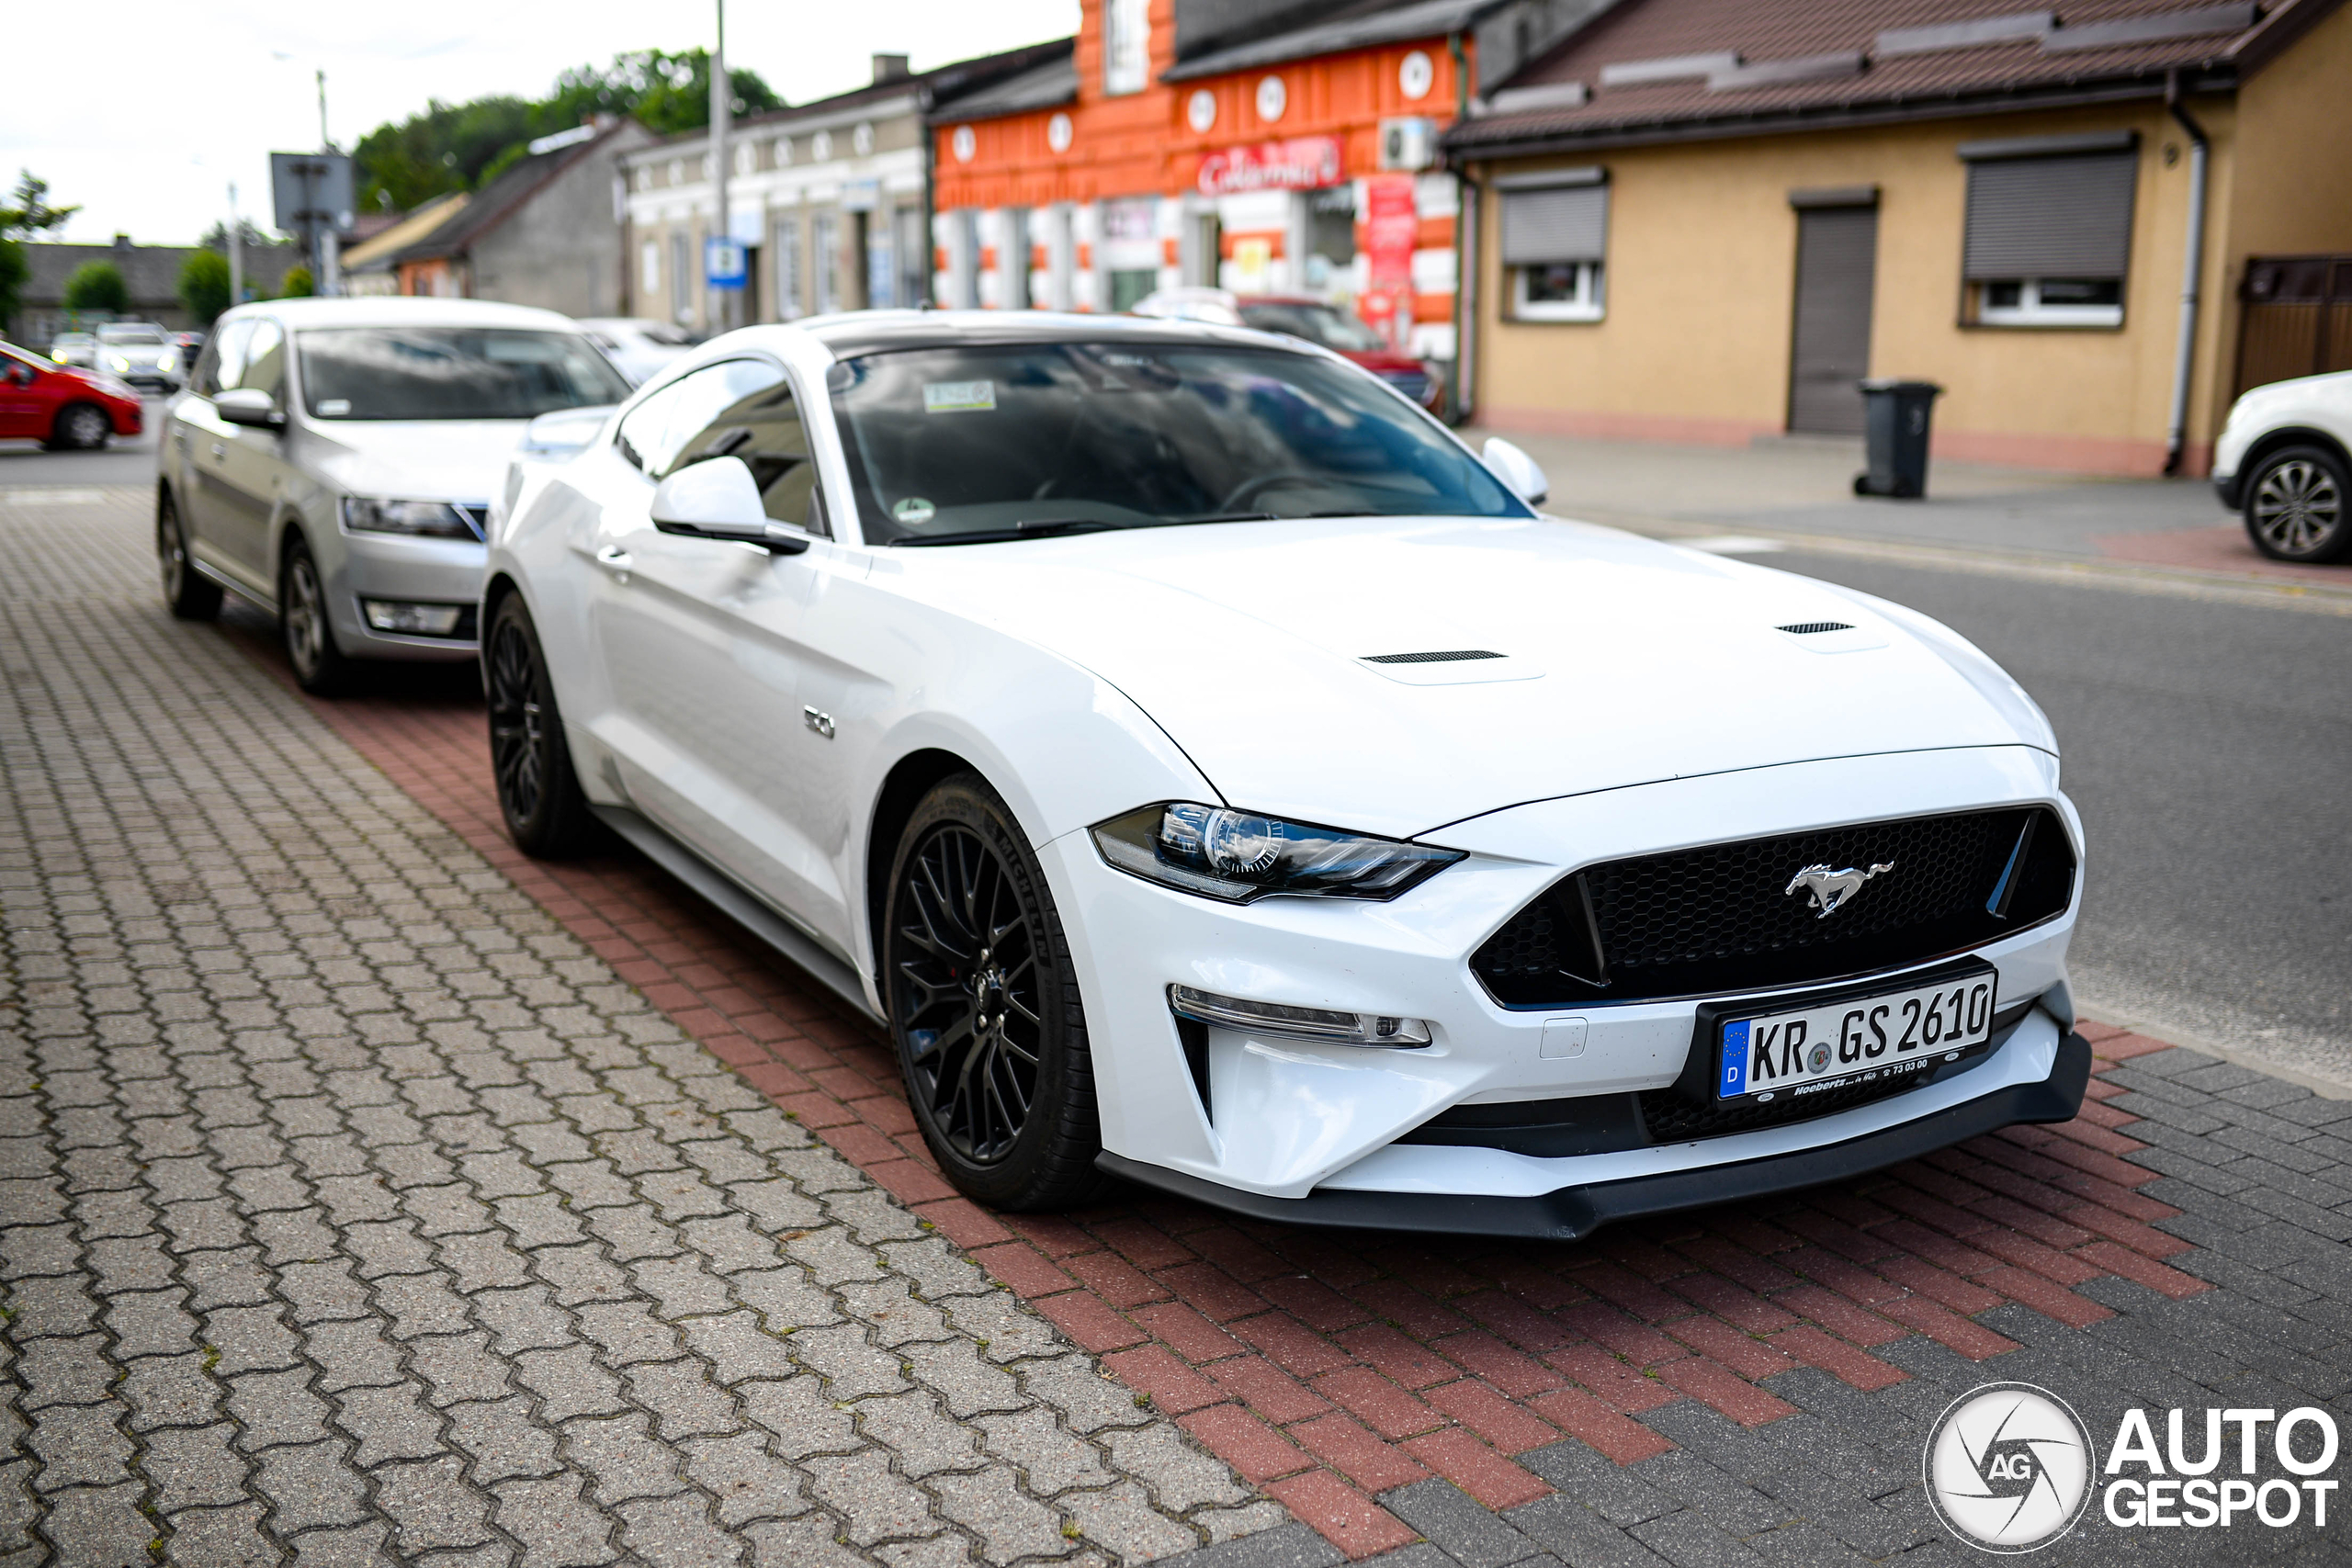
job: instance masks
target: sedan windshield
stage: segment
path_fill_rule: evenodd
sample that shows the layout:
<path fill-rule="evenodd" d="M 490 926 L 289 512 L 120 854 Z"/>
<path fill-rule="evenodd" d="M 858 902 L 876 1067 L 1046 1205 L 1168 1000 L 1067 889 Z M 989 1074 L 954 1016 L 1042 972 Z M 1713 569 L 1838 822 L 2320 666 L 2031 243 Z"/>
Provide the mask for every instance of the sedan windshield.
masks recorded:
<path fill-rule="evenodd" d="M 311 330 L 297 334 L 305 403 L 311 417 L 331 420 L 415 421 L 523 420 L 558 410 L 623 401 L 631 388 L 583 336 L 569 333 L 475 328 L 376 327 Z"/>
<path fill-rule="evenodd" d="M 161 329 L 153 325 L 102 325 L 97 335 L 101 342 L 114 344 L 163 345 L 166 340 Z"/>
<path fill-rule="evenodd" d="M 1365 322 L 1351 313 L 1324 303 L 1283 301 L 1244 304 L 1239 310 L 1244 324 L 1255 330 L 1289 334 L 1330 349 L 1350 353 L 1380 352 L 1391 346 Z"/>
<path fill-rule="evenodd" d="M 868 537 L 877 542 L 944 543 L 1044 533 L 1281 517 L 1383 515 L 1530 516 L 1528 509 L 1435 424 L 1354 367 L 1298 352 L 1215 344 L 1111 343 L 1010 344 L 873 353 L 835 366 L 830 382 Z"/>

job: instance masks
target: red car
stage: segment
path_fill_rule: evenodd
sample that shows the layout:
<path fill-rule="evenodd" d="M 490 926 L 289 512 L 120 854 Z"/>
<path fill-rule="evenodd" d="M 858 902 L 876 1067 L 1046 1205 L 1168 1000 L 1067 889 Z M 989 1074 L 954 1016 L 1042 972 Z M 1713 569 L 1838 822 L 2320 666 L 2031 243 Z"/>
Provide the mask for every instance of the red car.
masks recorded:
<path fill-rule="evenodd" d="M 51 448 L 102 448 L 113 436 L 137 436 L 143 429 L 141 407 L 135 390 L 113 378 L 57 363 L 11 344 L 0 343 L 0 439 L 36 439 Z"/>
<path fill-rule="evenodd" d="M 1442 412 L 1446 391 L 1442 379 L 1426 362 L 1391 347 L 1371 326 L 1349 310 L 1310 296 L 1238 294 L 1219 288 L 1190 287 L 1159 290 L 1134 305 L 1134 314 L 1204 321 L 1291 335 L 1338 353 L 1396 387 L 1404 395 L 1434 413 Z"/>

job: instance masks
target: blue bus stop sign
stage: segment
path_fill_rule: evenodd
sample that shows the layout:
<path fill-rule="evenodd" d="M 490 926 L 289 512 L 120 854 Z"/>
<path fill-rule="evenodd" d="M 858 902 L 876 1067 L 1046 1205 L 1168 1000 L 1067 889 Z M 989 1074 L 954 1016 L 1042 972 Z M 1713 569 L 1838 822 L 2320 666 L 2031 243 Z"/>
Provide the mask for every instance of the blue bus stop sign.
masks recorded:
<path fill-rule="evenodd" d="M 747 285 L 746 246 L 732 238 L 713 235 L 705 242 L 706 283 L 712 289 L 741 290 Z"/>

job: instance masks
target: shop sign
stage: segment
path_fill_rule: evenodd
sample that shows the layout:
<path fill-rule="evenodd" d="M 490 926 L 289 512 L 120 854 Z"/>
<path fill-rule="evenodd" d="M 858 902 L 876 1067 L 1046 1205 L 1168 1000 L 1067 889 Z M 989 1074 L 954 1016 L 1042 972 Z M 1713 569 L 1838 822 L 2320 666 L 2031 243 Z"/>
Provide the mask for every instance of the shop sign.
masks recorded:
<path fill-rule="evenodd" d="M 1236 194 L 1259 190 L 1316 188 L 1339 184 L 1343 177 L 1343 153 L 1338 138 L 1317 135 L 1227 148 L 1206 153 L 1200 165 L 1197 181 L 1201 193 L 1211 195 Z"/>
<path fill-rule="evenodd" d="M 1414 317 L 1411 264 L 1418 239 L 1418 217 L 1414 177 L 1408 175 L 1374 175 L 1365 180 L 1366 209 L 1364 220 L 1367 286 L 1356 302 L 1360 314 L 1395 347 L 1403 348 L 1409 337 Z"/>

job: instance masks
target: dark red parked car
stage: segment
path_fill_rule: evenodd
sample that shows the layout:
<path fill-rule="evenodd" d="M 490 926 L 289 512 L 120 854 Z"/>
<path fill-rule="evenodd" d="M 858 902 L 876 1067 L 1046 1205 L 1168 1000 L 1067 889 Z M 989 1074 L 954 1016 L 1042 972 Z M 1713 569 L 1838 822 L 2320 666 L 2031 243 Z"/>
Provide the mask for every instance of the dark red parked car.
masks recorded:
<path fill-rule="evenodd" d="M 1433 413 L 1442 412 L 1445 388 L 1426 362 L 1391 347 L 1378 333 L 1351 311 L 1310 296 L 1238 294 L 1218 288 L 1187 287 L 1159 290 L 1135 304 L 1133 313 L 1209 321 L 1288 334 L 1332 350 L 1377 376 Z"/>
<path fill-rule="evenodd" d="M 143 429 L 141 405 L 134 389 L 112 378 L 57 363 L 11 344 L 0 343 L 0 439 L 35 439 L 52 448 L 102 448 L 114 435 L 135 436 Z"/>

